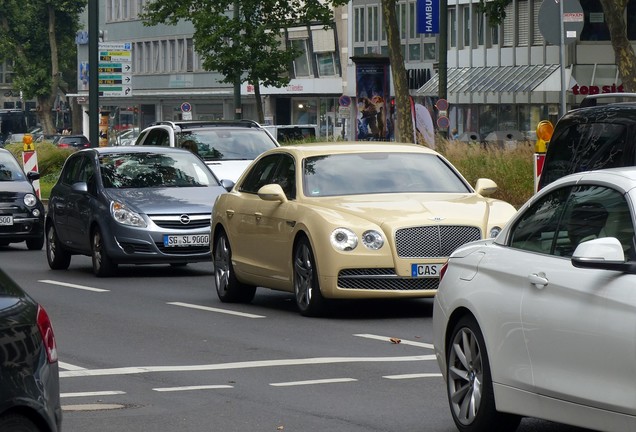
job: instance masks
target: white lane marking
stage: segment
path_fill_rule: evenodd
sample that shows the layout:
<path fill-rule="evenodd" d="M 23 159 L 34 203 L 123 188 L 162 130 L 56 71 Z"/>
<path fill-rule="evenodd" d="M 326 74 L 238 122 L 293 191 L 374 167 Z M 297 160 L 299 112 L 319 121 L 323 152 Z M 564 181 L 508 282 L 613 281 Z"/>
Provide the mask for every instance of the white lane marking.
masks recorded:
<path fill-rule="evenodd" d="M 433 344 L 404 340 L 400 339 L 400 344 L 413 346 L 431 349 L 435 349 L 434 348 Z M 390 337 L 368 334 L 354 334 L 354 336 L 371 339 L 379 340 L 389 342 L 391 342 L 392 337 Z"/>
<path fill-rule="evenodd" d="M 161 392 L 167 392 L 186 391 L 197 390 L 216 389 L 220 389 L 233 388 L 233 386 L 227 385 L 201 385 L 199 386 L 184 386 L 180 387 L 160 388 L 153 388 L 154 391 Z"/>
<path fill-rule="evenodd" d="M 325 379 L 311 380 L 290 382 L 272 383 L 268 384 L 271 386 L 279 387 L 308 385 L 333 383 L 350 382 L 357 381 L 356 379 L 350 378 L 337 378 L 333 379 Z"/>
<path fill-rule="evenodd" d="M 67 363 L 59 361 L 58 360 L 58 364 L 59 368 L 67 370 L 85 370 L 85 368 Z"/>
<path fill-rule="evenodd" d="M 67 287 L 83 290 L 95 292 L 109 292 L 109 290 L 90 287 L 63 282 L 59 281 L 47 280 L 39 280 L 38 282 L 44 283 L 47 284 L 57 285 Z"/>
<path fill-rule="evenodd" d="M 413 374 L 395 375 L 383 376 L 383 378 L 396 380 L 405 379 L 429 378 L 434 377 L 442 377 L 442 373 L 421 373 L 419 374 Z"/>
<path fill-rule="evenodd" d="M 126 375 L 163 372 L 182 372 L 223 370 L 286 366 L 309 365 L 344 363 L 398 362 L 409 362 L 435 360 L 435 355 L 420 355 L 416 356 L 388 357 L 335 357 L 273 360 L 257 361 L 235 362 L 215 364 L 194 365 L 186 366 L 162 366 L 128 367 L 101 369 L 69 371 L 59 371 L 60 378 L 117 375 Z"/>
<path fill-rule="evenodd" d="M 168 302 L 167 304 L 189 308 L 207 311 L 239 316 L 250 318 L 266 318 L 265 316 L 245 313 L 223 309 L 216 308 L 197 305 L 179 302 Z"/>
<path fill-rule="evenodd" d="M 82 397 L 105 396 L 116 395 L 127 394 L 122 391 L 95 391 L 93 392 L 83 392 L 65 393 L 61 393 L 60 396 L 61 398 L 76 397 Z"/>

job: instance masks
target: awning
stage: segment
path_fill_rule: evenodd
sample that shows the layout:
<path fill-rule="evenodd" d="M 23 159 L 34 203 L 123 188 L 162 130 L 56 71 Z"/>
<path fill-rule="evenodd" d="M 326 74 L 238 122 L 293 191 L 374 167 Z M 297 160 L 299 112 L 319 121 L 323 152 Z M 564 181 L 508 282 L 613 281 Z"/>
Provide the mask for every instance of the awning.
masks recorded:
<path fill-rule="evenodd" d="M 536 91 L 561 91 L 560 66 L 552 63 L 551 65 L 535 65 L 461 68 L 449 68 L 447 72 L 447 95 L 474 93 L 524 93 Z M 437 96 L 439 92 L 439 75 L 436 74 L 416 92 L 419 96 Z M 566 84 L 570 79 L 570 70 L 566 70 Z"/>

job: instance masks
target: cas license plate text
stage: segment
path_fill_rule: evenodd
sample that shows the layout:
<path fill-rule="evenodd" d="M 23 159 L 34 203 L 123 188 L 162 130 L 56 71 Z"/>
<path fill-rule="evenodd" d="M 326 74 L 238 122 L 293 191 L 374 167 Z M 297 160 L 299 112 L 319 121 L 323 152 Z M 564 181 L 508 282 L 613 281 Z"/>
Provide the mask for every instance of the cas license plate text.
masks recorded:
<path fill-rule="evenodd" d="M 412 264 L 411 269 L 412 277 L 417 278 L 435 277 L 439 277 L 439 270 L 442 265 L 440 264 Z"/>
<path fill-rule="evenodd" d="M 210 238 L 209 234 L 191 234 L 187 235 L 164 235 L 164 247 L 176 247 L 199 246 L 209 246 Z"/>

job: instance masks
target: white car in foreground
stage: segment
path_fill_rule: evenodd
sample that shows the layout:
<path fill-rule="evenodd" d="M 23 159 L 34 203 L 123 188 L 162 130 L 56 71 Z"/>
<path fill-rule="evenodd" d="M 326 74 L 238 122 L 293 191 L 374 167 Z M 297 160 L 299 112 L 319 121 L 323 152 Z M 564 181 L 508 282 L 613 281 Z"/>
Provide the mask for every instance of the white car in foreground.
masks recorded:
<path fill-rule="evenodd" d="M 636 199 L 636 168 L 630 167 L 575 174 L 559 179 L 542 190 L 521 208 L 496 239 L 473 242 L 458 249 L 448 259 L 434 304 L 433 319 L 436 357 L 445 379 L 452 416 L 459 430 L 466 432 L 516 430 L 521 417 L 535 417 L 587 428 L 608 431 L 636 431 L 636 264 L 634 234 Z"/>

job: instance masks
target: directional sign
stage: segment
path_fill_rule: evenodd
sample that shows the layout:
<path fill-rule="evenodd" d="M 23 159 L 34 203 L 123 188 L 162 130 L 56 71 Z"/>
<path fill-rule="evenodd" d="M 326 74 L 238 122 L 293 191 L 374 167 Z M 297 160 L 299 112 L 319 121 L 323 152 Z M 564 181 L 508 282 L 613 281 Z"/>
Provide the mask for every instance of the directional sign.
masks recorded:
<path fill-rule="evenodd" d="M 124 43 L 99 43 L 98 83 L 99 96 L 113 97 L 132 96 L 133 89 L 132 84 L 132 44 L 128 42 Z"/>

